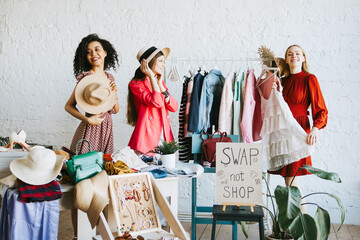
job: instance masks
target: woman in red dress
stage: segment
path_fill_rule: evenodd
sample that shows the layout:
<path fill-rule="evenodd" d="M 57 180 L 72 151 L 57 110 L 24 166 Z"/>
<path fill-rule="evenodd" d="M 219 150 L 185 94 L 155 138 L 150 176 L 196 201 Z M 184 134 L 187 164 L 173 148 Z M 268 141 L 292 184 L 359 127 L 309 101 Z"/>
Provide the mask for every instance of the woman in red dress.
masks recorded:
<path fill-rule="evenodd" d="M 319 130 L 325 127 L 327 123 L 328 113 L 322 93 L 316 76 L 308 72 L 306 55 L 301 47 L 297 45 L 292 45 L 287 48 L 285 55 L 286 66 L 283 72 L 285 76 L 282 81 L 283 89 L 283 96 L 289 107 L 294 117 L 297 121 L 308 134 L 307 142 L 310 146 L 317 142 Z M 285 179 L 285 183 L 288 187 L 296 174 L 298 176 L 311 174 L 303 168 L 297 173 L 298 169 L 304 165 L 312 165 L 311 157 L 309 156 L 271 173 L 274 174 L 281 174 Z M 310 108 L 314 126 L 310 127 L 310 122 L 308 117 Z M 292 185 L 299 186 L 299 178 L 296 178 Z"/>

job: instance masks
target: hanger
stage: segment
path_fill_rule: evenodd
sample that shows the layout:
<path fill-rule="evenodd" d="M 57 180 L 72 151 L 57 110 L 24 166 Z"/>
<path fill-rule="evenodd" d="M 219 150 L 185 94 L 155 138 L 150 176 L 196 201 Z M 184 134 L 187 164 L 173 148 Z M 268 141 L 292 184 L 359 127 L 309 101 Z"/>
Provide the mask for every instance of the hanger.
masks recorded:
<path fill-rule="evenodd" d="M 274 75 L 274 80 L 277 75 L 277 72 L 281 70 L 280 69 L 276 67 L 269 67 L 265 65 L 262 66 L 262 71 L 259 77 L 257 78 L 259 79 L 256 84 L 256 87 L 258 87 L 271 78 L 272 75 Z M 270 71 L 274 71 L 271 75 L 266 77 L 265 79 L 261 79 L 261 78 L 265 73 L 269 73 Z"/>

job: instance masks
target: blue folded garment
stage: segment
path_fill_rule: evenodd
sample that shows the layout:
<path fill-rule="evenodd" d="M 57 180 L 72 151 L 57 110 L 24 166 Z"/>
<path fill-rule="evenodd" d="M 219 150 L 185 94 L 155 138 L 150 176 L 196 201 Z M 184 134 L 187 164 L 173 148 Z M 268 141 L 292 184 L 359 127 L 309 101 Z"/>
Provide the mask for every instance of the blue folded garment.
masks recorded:
<path fill-rule="evenodd" d="M 155 161 L 154 160 L 154 158 L 150 156 L 143 155 L 141 156 L 141 160 L 142 160 L 146 163 Z"/>
<path fill-rule="evenodd" d="M 167 173 L 164 171 L 159 169 L 155 169 L 150 171 L 156 179 L 159 178 L 163 178 L 167 177 Z"/>

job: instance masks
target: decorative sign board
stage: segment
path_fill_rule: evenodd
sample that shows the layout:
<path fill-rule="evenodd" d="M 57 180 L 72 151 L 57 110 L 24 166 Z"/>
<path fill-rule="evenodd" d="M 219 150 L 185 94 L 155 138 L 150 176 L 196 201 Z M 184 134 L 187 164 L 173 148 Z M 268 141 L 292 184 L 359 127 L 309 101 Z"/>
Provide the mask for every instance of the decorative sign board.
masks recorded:
<path fill-rule="evenodd" d="M 134 174 L 126 174 L 111 176 L 109 177 L 110 187 L 110 194 L 116 220 L 118 233 L 120 235 L 124 234 L 127 230 L 131 235 L 145 233 L 150 231 L 159 229 L 161 225 L 160 222 L 156 207 L 156 203 L 149 174 L 145 173 L 138 173 Z"/>
<path fill-rule="evenodd" d="M 252 204 L 262 204 L 262 149 L 261 144 L 255 143 L 216 143 L 216 201 L 220 203 L 227 204 L 241 205 Z"/>

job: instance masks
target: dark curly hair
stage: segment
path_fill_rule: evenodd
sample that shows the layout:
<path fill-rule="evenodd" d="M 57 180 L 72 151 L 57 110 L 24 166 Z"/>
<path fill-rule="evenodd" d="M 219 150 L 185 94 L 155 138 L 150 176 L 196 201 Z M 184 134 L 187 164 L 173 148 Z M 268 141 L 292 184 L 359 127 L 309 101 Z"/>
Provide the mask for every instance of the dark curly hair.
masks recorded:
<path fill-rule="evenodd" d="M 100 42 L 103 48 L 107 53 L 107 55 L 105 58 L 104 66 L 104 70 L 107 70 L 112 68 L 116 71 L 116 66 L 119 66 L 118 55 L 115 49 L 110 42 L 104 39 L 99 38 L 98 34 L 93 33 L 83 38 L 78 46 L 76 50 L 74 59 L 73 63 L 73 67 L 74 75 L 76 76 L 82 72 L 89 71 L 91 70 L 91 66 L 87 59 L 87 50 L 88 44 L 94 41 L 96 41 Z"/>

